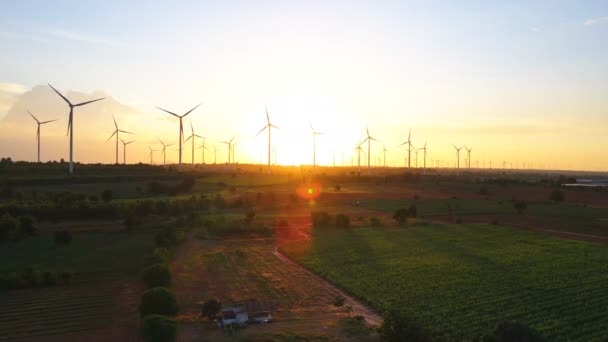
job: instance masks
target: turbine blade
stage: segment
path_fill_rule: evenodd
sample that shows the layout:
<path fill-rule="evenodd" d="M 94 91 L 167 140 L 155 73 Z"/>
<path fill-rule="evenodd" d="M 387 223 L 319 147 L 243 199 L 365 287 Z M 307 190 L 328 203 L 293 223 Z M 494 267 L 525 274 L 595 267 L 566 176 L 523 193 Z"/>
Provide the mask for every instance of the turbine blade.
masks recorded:
<path fill-rule="evenodd" d="M 171 112 L 159 107 L 155 107 L 167 113 L 179 118 L 179 115 L 175 114 L 176 113 Z"/>
<path fill-rule="evenodd" d="M 62 98 L 71 106 L 72 106 L 71 102 L 56 89 L 49 83 L 48 85 Z"/>
<path fill-rule="evenodd" d="M 130 141 L 126 143 L 126 145 L 130 144 L 136 141 L 134 140 L 132 141 Z"/>
<path fill-rule="evenodd" d="M 278 129 L 280 128 L 274 125 L 270 124 L 271 127 L 277 129 Z"/>
<path fill-rule="evenodd" d="M 109 141 L 113 136 L 117 134 L 118 130 L 115 130 L 112 134 L 106 141 Z"/>
<path fill-rule="evenodd" d="M 81 106 L 95 102 L 100 101 L 106 98 L 99 98 L 94 100 L 93 100 L 80 103 L 79 103 L 75 105 L 73 105 L 74 107 Z"/>
<path fill-rule="evenodd" d="M 130 134 L 134 134 L 134 133 L 122 130 L 117 130 L 120 132 Z"/>
<path fill-rule="evenodd" d="M 57 121 L 55 118 L 54 120 L 50 120 L 42 122 L 39 122 L 39 124 L 44 124 L 52 122 Z"/>
<path fill-rule="evenodd" d="M 183 141 L 186 142 L 192 138 L 192 135 L 190 136 Z"/>
<path fill-rule="evenodd" d="M 116 130 L 118 130 L 118 126 L 114 116 L 112 113 L 113 120 L 115 125 Z"/>
<path fill-rule="evenodd" d="M 267 123 L 270 124 L 269 116 L 267 108 L 267 106 L 265 103 L 265 110 L 267 118 Z"/>
<path fill-rule="evenodd" d="M 199 104 L 193 108 L 181 116 L 182 118 L 188 115 L 202 104 Z"/>
<path fill-rule="evenodd" d="M 66 136 L 69 135 L 70 131 L 71 131 L 72 123 L 72 115 L 70 115 L 69 118 L 68 127 L 67 131 Z"/>
<path fill-rule="evenodd" d="M 264 126 L 256 135 L 257 136 L 263 132 L 267 127 L 268 129 L 268 126 Z"/>
<path fill-rule="evenodd" d="M 39 125 L 40 123 L 36 117 L 28 110 L 27 112 Z"/>

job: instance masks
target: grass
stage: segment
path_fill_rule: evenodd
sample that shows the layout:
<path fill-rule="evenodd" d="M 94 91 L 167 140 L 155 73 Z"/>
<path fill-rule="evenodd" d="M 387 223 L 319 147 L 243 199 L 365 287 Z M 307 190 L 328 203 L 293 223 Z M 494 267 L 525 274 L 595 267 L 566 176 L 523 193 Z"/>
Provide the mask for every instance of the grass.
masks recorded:
<path fill-rule="evenodd" d="M 73 240 L 70 245 L 58 247 L 53 244 L 53 237 L 50 233 L 27 238 L 21 241 L 4 245 L 0 250 L 0 260 L 4 260 L 0 266 L 0 273 L 20 271 L 29 266 L 36 266 L 41 269 L 70 270 L 83 275 L 92 276 L 110 272 L 115 275 L 131 275 L 138 272 L 146 265 L 146 261 L 154 247 L 153 232 L 133 232 L 129 233 L 123 232 L 86 232 L 73 234 Z"/>
<path fill-rule="evenodd" d="M 475 339 L 491 330 L 496 323 L 503 320 L 517 320 L 534 327 L 551 340 L 586 340 L 599 339 L 608 335 L 608 318 L 605 314 L 608 303 L 608 249 L 580 242 L 556 239 L 538 234 L 485 225 L 434 225 L 407 229 L 358 229 L 347 231 L 317 231 L 311 243 L 294 242 L 286 245 L 282 249 L 291 257 L 379 309 L 388 308 L 407 310 L 440 339 Z"/>

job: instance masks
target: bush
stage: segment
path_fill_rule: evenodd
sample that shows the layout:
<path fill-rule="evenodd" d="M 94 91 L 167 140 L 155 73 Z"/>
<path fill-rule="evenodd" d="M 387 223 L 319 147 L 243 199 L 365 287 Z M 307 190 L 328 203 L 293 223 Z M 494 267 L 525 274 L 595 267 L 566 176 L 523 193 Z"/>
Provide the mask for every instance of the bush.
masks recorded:
<path fill-rule="evenodd" d="M 527 210 L 527 204 L 525 201 L 521 200 L 522 201 L 515 201 L 513 204 L 514 208 L 518 214 L 524 214 Z"/>
<path fill-rule="evenodd" d="M 177 243 L 177 234 L 175 230 L 169 227 L 165 228 L 164 228 L 158 232 L 155 236 L 155 242 L 158 247 L 161 247 L 170 248 L 176 245 Z"/>
<path fill-rule="evenodd" d="M 149 288 L 164 286 L 169 286 L 171 283 L 171 276 L 170 271 L 168 265 L 164 264 L 154 264 L 144 269 L 142 272 L 141 278 L 147 286 Z"/>
<path fill-rule="evenodd" d="M 33 235 L 36 233 L 37 229 L 36 227 L 34 218 L 30 216 L 22 216 L 18 218 L 19 222 L 19 230 L 21 234 L 26 235 Z"/>
<path fill-rule="evenodd" d="M 18 235 L 18 227 L 19 223 L 18 220 L 9 214 L 5 214 L 0 217 L 0 242 L 4 242 L 17 239 Z"/>
<path fill-rule="evenodd" d="M 336 228 L 349 228 L 350 226 L 350 219 L 347 215 L 341 214 L 337 214 L 335 218 L 335 224 Z"/>
<path fill-rule="evenodd" d="M 142 335 L 147 342 L 166 342 L 175 341 L 178 331 L 177 323 L 174 319 L 161 315 L 149 315 L 144 318 L 142 324 Z"/>
<path fill-rule="evenodd" d="M 178 312 L 178 304 L 174 293 L 168 289 L 163 287 L 156 287 L 145 291 L 142 295 L 139 307 L 140 315 L 143 317 L 156 314 L 170 316 L 175 316 Z"/>
<path fill-rule="evenodd" d="M 218 300 L 214 299 L 212 299 L 207 301 L 202 305 L 201 312 L 201 316 L 207 317 L 210 320 L 215 318 L 220 311 L 221 309 L 221 304 Z"/>
<path fill-rule="evenodd" d="M 112 190 L 107 189 L 103 191 L 102 191 L 101 195 L 101 199 L 106 202 L 108 202 L 112 200 L 113 198 L 113 194 Z"/>
<path fill-rule="evenodd" d="M 393 215 L 393 219 L 400 225 L 405 225 L 403 224 L 407 223 L 407 218 L 408 218 L 410 214 L 408 209 L 404 208 L 399 208 L 401 209 L 397 209 Z"/>
<path fill-rule="evenodd" d="M 565 196 L 564 195 L 563 191 L 559 189 L 554 189 L 556 190 L 553 190 L 550 196 L 550 198 L 552 201 L 556 203 L 564 201 Z"/>
<path fill-rule="evenodd" d="M 341 307 L 345 304 L 346 298 L 342 296 L 336 296 L 332 304 L 336 307 Z"/>
<path fill-rule="evenodd" d="M 506 321 L 498 324 L 491 335 L 485 336 L 483 340 L 490 342 L 508 342 L 512 341 L 525 342 L 536 342 L 545 341 L 545 338 L 539 333 L 526 325 L 519 323 Z"/>
<path fill-rule="evenodd" d="M 431 336 L 429 332 L 417 323 L 406 314 L 403 312 L 394 310 L 390 310 L 385 313 L 382 324 L 378 330 L 383 340 L 390 341 L 432 341 Z"/>
<path fill-rule="evenodd" d="M 417 216 L 417 208 L 415 204 L 411 204 L 408 210 L 409 214 L 409 217 L 416 218 Z"/>
<path fill-rule="evenodd" d="M 55 231 L 54 236 L 54 241 L 55 245 L 66 245 L 71 243 L 72 241 L 72 233 L 66 230 L 62 230 L 60 231 Z"/>

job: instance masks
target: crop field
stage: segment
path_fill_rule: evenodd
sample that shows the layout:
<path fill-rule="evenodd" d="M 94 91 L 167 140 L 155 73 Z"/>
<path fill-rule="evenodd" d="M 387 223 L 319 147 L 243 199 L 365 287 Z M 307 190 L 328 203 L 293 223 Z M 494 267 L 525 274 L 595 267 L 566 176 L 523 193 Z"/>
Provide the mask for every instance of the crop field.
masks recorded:
<path fill-rule="evenodd" d="M 529 325 L 538 330 L 550 340 L 600 340 L 608 335 L 608 259 L 608 250 L 601 246 L 549 237 L 540 234 L 487 225 L 428 225 L 402 229 L 375 229 L 363 228 L 347 230 L 315 230 L 313 240 L 288 241 L 280 247 L 284 253 L 381 311 L 385 308 L 404 310 L 441 339 L 475 339 L 490 331 L 494 325 L 503 320 L 515 320 Z"/>

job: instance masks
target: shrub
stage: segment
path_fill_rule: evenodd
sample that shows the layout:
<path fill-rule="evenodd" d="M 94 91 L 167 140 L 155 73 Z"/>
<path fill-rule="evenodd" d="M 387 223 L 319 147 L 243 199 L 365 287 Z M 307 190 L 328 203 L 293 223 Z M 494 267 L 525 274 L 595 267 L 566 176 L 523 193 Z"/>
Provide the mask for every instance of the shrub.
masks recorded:
<path fill-rule="evenodd" d="M 113 194 L 112 190 L 107 189 L 103 191 L 102 191 L 101 195 L 101 199 L 106 202 L 108 202 L 112 200 L 113 198 Z"/>
<path fill-rule="evenodd" d="M 515 201 L 513 204 L 514 208 L 518 214 L 523 214 L 526 212 L 527 208 L 527 204 L 525 201 L 521 200 L 519 201 Z"/>
<path fill-rule="evenodd" d="M 483 341 L 502 342 L 518 341 L 525 342 L 536 342 L 545 341 L 545 338 L 539 333 L 533 329 L 523 324 L 519 323 L 506 321 L 498 324 L 495 328 L 492 334 L 484 337 Z"/>
<path fill-rule="evenodd" d="M 18 218 L 19 222 L 19 230 L 21 234 L 26 235 L 34 235 L 37 230 L 34 218 L 30 216 L 22 216 Z"/>
<path fill-rule="evenodd" d="M 160 262 L 168 262 L 171 258 L 172 254 L 167 248 L 163 247 L 156 247 L 154 250 L 153 254 L 156 259 Z"/>
<path fill-rule="evenodd" d="M 554 202 L 556 203 L 561 202 L 563 201 L 565 196 L 564 195 L 563 191 L 559 189 L 554 189 L 556 190 L 553 190 L 550 196 L 550 199 Z"/>
<path fill-rule="evenodd" d="M 336 307 L 341 307 L 345 304 L 346 298 L 342 296 L 336 296 L 332 304 Z"/>
<path fill-rule="evenodd" d="M 148 287 L 148 288 L 164 286 L 169 286 L 171 283 L 171 276 L 169 268 L 166 264 L 154 264 L 144 269 L 141 276 L 143 281 Z"/>
<path fill-rule="evenodd" d="M 221 309 L 221 304 L 218 300 L 214 299 L 210 299 L 203 304 L 201 310 L 201 316 L 207 317 L 210 320 L 215 318 L 220 311 Z"/>
<path fill-rule="evenodd" d="M 409 217 L 416 218 L 417 216 L 417 208 L 415 204 L 411 204 L 408 210 L 409 214 Z"/>
<path fill-rule="evenodd" d="M 168 228 L 164 228 L 158 232 L 155 236 L 155 242 L 158 247 L 162 247 L 169 248 L 175 246 L 177 243 L 177 234 L 173 228 L 167 227 Z"/>
<path fill-rule="evenodd" d="M 168 342 L 175 341 L 178 331 L 177 323 L 174 319 L 161 315 L 149 315 L 143 318 L 141 330 L 142 328 L 142 335 L 147 342 Z"/>
<path fill-rule="evenodd" d="M 383 340 L 390 341 L 432 341 L 430 333 L 411 318 L 403 312 L 394 310 L 389 310 L 384 315 L 382 324 L 378 330 Z"/>
<path fill-rule="evenodd" d="M 400 225 L 404 225 L 407 221 L 407 219 L 409 216 L 409 210 L 405 208 L 399 208 L 401 209 L 397 209 L 393 215 L 393 219 Z"/>
<path fill-rule="evenodd" d="M 142 295 L 139 307 L 140 315 L 143 317 L 150 315 L 156 314 L 170 316 L 175 316 L 178 312 L 178 304 L 174 293 L 168 289 L 163 287 L 156 287 L 145 291 Z"/>
<path fill-rule="evenodd" d="M 5 242 L 11 240 L 15 240 L 18 236 L 18 224 L 19 224 L 18 220 L 9 214 L 5 214 L 0 217 L 0 242 Z"/>
<path fill-rule="evenodd" d="M 335 224 L 336 228 L 349 228 L 350 226 L 350 219 L 347 215 L 341 214 L 337 214 L 335 218 Z"/>
<path fill-rule="evenodd" d="M 66 245 L 71 243 L 72 241 L 72 233 L 66 230 L 62 230 L 60 231 L 55 231 L 54 236 L 54 241 L 55 245 Z"/>

